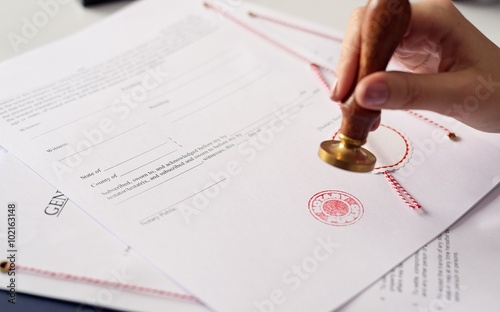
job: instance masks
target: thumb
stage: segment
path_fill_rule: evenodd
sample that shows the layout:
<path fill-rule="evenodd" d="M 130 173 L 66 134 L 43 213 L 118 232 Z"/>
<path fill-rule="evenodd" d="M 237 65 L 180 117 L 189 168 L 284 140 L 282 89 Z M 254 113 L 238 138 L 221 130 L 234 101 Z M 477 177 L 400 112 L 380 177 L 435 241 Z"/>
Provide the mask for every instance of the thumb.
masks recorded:
<path fill-rule="evenodd" d="M 452 108 L 455 103 L 461 103 L 473 84 L 474 80 L 468 72 L 463 71 L 461 72 L 453 72 L 434 74 L 417 74 L 398 72 L 378 72 L 364 77 L 357 85 L 355 91 L 355 98 L 358 104 L 364 108 L 377 110 L 384 109 L 421 109 L 428 110 L 447 115 L 452 114 Z"/>

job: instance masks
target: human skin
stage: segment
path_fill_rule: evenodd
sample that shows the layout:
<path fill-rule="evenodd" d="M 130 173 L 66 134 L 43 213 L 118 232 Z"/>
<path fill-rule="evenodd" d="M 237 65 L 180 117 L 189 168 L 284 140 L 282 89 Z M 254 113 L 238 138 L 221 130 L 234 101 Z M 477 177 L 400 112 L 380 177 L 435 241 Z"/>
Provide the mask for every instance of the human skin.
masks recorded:
<path fill-rule="evenodd" d="M 393 56 L 408 72 L 377 72 L 363 78 L 357 83 L 354 93 L 357 103 L 364 108 L 377 110 L 384 109 L 423 109 L 450 116 L 470 126 L 482 131 L 500 133 L 500 49 L 468 21 L 449 0 L 426 0 L 412 4 L 412 17 L 406 33 Z M 340 59 L 336 69 L 337 80 L 332 89 L 331 98 L 336 101 L 344 101 L 356 79 L 361 42 L 361 23 L 365 9 L 362 7 L 355 10 L 351 16 L 343 43 Z"/>

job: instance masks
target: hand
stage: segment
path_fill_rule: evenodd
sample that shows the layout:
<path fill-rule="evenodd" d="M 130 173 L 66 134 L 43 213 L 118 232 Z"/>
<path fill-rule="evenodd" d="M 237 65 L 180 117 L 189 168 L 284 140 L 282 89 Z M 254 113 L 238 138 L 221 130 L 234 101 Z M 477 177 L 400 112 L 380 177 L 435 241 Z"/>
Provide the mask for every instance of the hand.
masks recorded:
<path fill-rule="evenodd" d="M 450 116 L 479 130 L 490 132 L 500 132 L 500 49 L 488 39 L 467 20 L 463 16 L 449 0 L 426 0 L 412 4 L 412 16 L 409 27 L 393 57 L 410 72 L 379 72 L 366 76 L 357 84 L 354 93 L 357 103 L 364 108 L 377 110 L 384 109 L 420 109 L 429 110 Z M 356 77 L 361 36 L 360 29 L 364 8 L 358 8 L 351 17 L 343 44 L 340 60 L 337 66 L 337 82 L 332 91 L 331 98 L 336 101 L 341 101 L 346 97 Z"/>

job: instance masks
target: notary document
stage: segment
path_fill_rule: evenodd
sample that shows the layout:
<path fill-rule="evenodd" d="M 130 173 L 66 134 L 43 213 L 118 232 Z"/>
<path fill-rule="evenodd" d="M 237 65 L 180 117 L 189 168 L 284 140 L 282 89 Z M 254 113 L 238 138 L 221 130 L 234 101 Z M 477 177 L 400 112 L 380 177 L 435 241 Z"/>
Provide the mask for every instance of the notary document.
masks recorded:
<path fill-rule="evenodd" d="M 500 189 L 496 188 L 484 201 L 449 230 L 439 235 L 437 239 L 428 244 L 407 260 L 399 265 L 349 304 L 338 310 L 343 312 L 356 311 L 416 311 L 420 312 L 443 311 L 463 312 L 476 310 L 487 311 L 497 311 L 500 304 L 498 296 L 500 292 L 500 268 L 497 264 L 500 260 L 500 241 L 498 237 L 498 231 L 500 224 L 500 213 L 498 209 L 500 202 Z"/>
<path fill-rule="evenodd" d="M 17 199 L 20 237 L 18 248 L 22 256 L 18 264 L 40 270 L 81 276 L 187 295 L 185 291 L 174 284 L 143 258 L 139 257 L 129 246 L 120 242 L 79 209 L 69 198 L 49 185 L 12 155 L 0 155 L 0 168 L 2 175 L 0 197 L 5 200 Z M 496 311 L 500 303 L 497 295 L 500 290 L 500 272 L 497 264 L 500 260 L 500 247 L 496 238 L 500 221 L 500 213 L 497 208 L 500 204 L 500 188 L 496 188 L 493 192 L 454 226 L 394 269 L 371 287 L 338 311 L 358 311 L 472 311 L 481 301 L 482 311 Z M 187 311 L 209 311 L 200 304 L 172 296 L 161 296 L 82 282 L 23 272 L 18 272 L 19 283 L 17 291 L 43 296 L 80 302 L 80 310 L 91 310 L 90 305 L 124 310 L 145 311 L 149 312 L 170 310 Z M 7 275 L 0 274 L 2 288 L 9 284 Z M 2 234 L 1 247 L 6 249 L 7 238 Z M 28 186 L 32 191 L 30 197 L 24 196 Z M 6 224 L 5 216 L 0 216 L 1 225 Z M 98 256 L 89 258 L 90 253 Z"/>
<path fill-rule="evenodd" d="M 14 291 L 46 297 L 78 302 L 77 311 L 94 311 L 100 307 L 129 311 L 179 311 L 194 312 L 209 311 L 204 306 L 189 297 L 188 293 L 169 279 L 128 246 L 116 238 L 80 209 L 64 194 L 52 187 L 11 154 L 2 153 L 0 147 L 0 170 L 2 174 L 0 181 L 0 196 L 2 203 L 15 202 L 17 207 L 15 234 L 17 232 L 16 243 L 17 257 L 12 260 L 15 266 L 13 275 L 0 273 L 1 288 L 9 291 L 10 278 L 15 278 Z M 0 247 L 4 251 L 10 249 L 6 230 L 7 214 L 0 214 L 1 227 Z M 2 311 L 11 311 L 15 308 L 14 304 L 9 304 L 2 299 Z M 58 274 L 58 276 L 52 276 L 20 269 L 21 267 L 43 272 Z M 98 280 L 101 284 L 78 281 L 75 277 Z M 115 288 L 116 283 L 131 285 L 136 289 Z M 136 291 L 141 287 L 153 291 L 147 292 Z M 9 260 L 3 252 L 0 261 Z M 74 278 L 65 278 L 66 274 Z"/>
<path fill-rule="evenodd" d="M 149 1 L 136 3 L 105 21 L 68 39 L 0 65 L 3 98 L 0 102 L 0 143 L 53 186 L 70 198 L 103 226 L 212 309 L 219 311 L 329 311 L 338 307 L 440 233 L 483 198 L 498 183 L 498 173 L 491 169 L 500 155 L 499 150 L 458 124 L 454 129 L 462 139 L 457 142 L 448 141 L 442 129 L 404 112 L 385 112 L 383 128 L 371 135 L 371 149 L 399 182 L 424 208 L 410 209 L 382 174 L 355 174 L 339 170 L 322 162 L 316 155 L 320 141 L 330 139 L 340 125 L 340 110 L 328 98 L 328 92 L 308 63 L 280 50 L 254 33 L 220 14 L 232 8 L 217 12 L 197 1 Z M 482 150 L 482 155 L 471 155 L 470 150 Z M 401 161 L 392 159 L 394 153 L 401 153 Z"/>

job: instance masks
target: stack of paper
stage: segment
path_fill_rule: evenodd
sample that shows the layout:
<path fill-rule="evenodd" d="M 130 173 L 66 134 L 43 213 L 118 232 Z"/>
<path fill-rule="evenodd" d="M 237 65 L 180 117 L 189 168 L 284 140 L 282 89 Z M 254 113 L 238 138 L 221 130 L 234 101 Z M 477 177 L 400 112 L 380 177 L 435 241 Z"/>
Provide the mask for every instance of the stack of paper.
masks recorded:
<path fill-rule="evenodd" d="M 392 175 L 423 207 L 420 211 L 408 208 L 382 174 L 354 174 L 329 167 L 315 156 L 320 142 L 332 136 L 340 125 L 340 111 L 307 61 L 333 67 L 340 45 L 280 26 L 246 17 L 244 6 L 235 11 L 223 7 L 216 12 L 199 2 L 149 0 L 136 3 L 94 27 L 75 36 L 1 65 L 1 82 L 6 91 L 0 101 L 0 143 L 11 153 L 2 159 L 12 178 L 2 181 L 2 201 L 18 201 L 19 227 L 34 236 L 18 246 L 31 256 L 19 262 L 32 267 L 122 282 L 196 296 L 206 305 L 147 295 L 52 280 L 69 290 L 53 296 L 118 308 L 159 312 L 168 304 L 177 309 L 229 311 L 330 311 L 341 306 L 446 229 L 496 186 L 499 175 L 494 169 L 500 150 L 468 127 L 432 114 L 425 114 L 459 134 L 461 141 L 449 142 L 443 129 L 405 112 L 384 112 L 383 127 L 372 135 L 371 149 L 380 159 L 380 166 L 391 166 Z M 90 219 L 71 204 L 51 215 L 55 208 L 43 203 L 56 195 L 56 189 L 72 200 Z M 452 265 L 458 271 L 459 263 L 445 234 L 440 239 L 444 247 L 442 265 Z M 26 277 L 25 291 L 49 295 L 40 285 L 48 283 L 47 278 Z M 450 274 L 451 281 L 442 282 L 455 297 L 466 297 L 456 273 Z M 386 277 L 383 286 L 395 289 L 403 282 L 403 268 L 398 268 Z M 371 306 L 380 297 L 371 290 L 357 304 Z M 22 194 L 26 180 L 37 191 L 28 202 Z M 96 271 L 92 261 L 100 264 L 99 251 L 111 260 Z M 52 186 L 46 185 L 16 160 L 15 156 Z M 28 224 L 41 219 L 39 236 Z M 77 262 L 83 253 L 97 257 L 91 261 Z M 404 159 L 397 168 L 393 155 L 402 152 Z M 434 257 L 421 250 L 415 260 Z M 471 150 L 483 150 L 471 162 Z M 60 248 L 40 244 L 47 239 Z M 450 299 L 444 289 L 440 289 L 441 298 Z M 40 213 L 44 219 L 28 217 Z M 224 18 L 228 13 L 237 20 Z M 22 183 L 12 183 L 22 176 Z"/>

